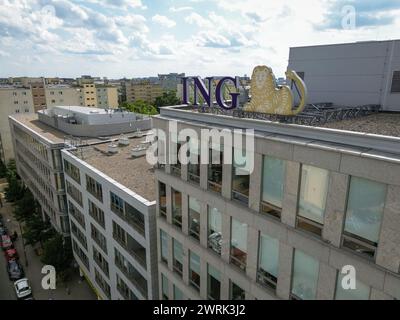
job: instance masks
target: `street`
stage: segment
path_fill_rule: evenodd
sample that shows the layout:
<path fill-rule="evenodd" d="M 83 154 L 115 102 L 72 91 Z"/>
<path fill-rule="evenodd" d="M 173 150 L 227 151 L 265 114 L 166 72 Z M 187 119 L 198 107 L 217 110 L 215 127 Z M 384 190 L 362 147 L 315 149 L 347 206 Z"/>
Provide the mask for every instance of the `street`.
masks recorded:
<path fill-rule="evenodd" d="M 41 272 L 43 265 L 31 245 L 26 247 L 26 252 L 27 262 L 24 255 L 21 233 L 18 223 L 13 217 L 12 212 L 12 204 L 6 202 L 1 192 L 3 206 L 0 210 L 2 216 L 5 224 L 10 234 L 17 230 L 18 238 L 14 243 L 20 258 L 20 262 L 25 271 L 25 277 L 29 279 L 32 288 L 34 299 L 39 300 L 96 300 L 96 296 L 91 289 L 85 280 L 80 279 L 78 269 L 71 277 L 66 284 L 57 284 L 56 290 L 44 290 L 41 285 L 41 281 L 44 276 Z M 6 268 L 6 260 L 2 251 L 0 254 L 0 300 L 16 300 L 16 296 L 14 291 L 13 284 L 8 278 L 8 274 Z"/>

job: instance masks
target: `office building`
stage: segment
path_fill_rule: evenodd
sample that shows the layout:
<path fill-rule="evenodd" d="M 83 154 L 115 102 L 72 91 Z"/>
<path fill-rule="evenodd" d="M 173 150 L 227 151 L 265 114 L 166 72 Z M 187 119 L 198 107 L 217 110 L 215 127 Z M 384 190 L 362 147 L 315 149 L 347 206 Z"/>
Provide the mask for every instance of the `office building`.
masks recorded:
<path fill-rule="evenodd" d="M 62 150 L 71 228 L 71 234 L 74 257 L 80 268 L 81 272 L 94 288 L 99 299 L 129 300 L 158 299 L 157 270 L 155 210 L 155 190 L 153 168 L 148 164 L 144 155 L 136 157 L 131 155 L 132 148 L 138 147 L 146 137 L 131 138 L 127 135 L 116 141 L 114 147 L 107 143 L 90 146 Z"/>
<path fill-rule="evenodd" d="M 133 81 L 126 84 L 126 92 L 127 102 L 130 103 L 140 100 L 150 104 L 153 104 L 156 98 L 162 96 L 163 92 L 163 89 L 160 84 L 152 82 L 147 80 L 141 81 Z"/>
<path fill-rule="evenodd" d="M 222 129 L 226 128 L 255 129 L 255 143 L 242 155 L 242 149 L 231 149 L 225 143 L 213 140 L 208 146 L 218 154 L 213 159 L 223 159 L 231 154 L 232 158 L 220 164 L 160 164 L 156 171 L 157 191 L 157 226 L 160 296 L 164 299 L 258 299 L 262 300 L 285 299 L 370 299 L 400 299 L 400 241 L 398 235 L 400 231 L 400 133 L 392 126 L 386 136 L 274 122 L 249 118 L 238 118 L 229 114 L 199 113 L 196 108 L 188 106 L 163 107 L 160 115 L 153 119 L 154 129 L 162 129 L 166 134 L 167 150 L 172 147 L 174 139 L 168 132 L 169 121 L 174 120 L 178 122 L 178 131 L 190 128 L 199 134 L 201 129 Z M 345 290 L 341 284 L 345 266 L 355 267 L 356 275 L 356 290 Z M 366 132 L 370 121 L 360 121 L 357 131 Z M 388 119 L 377 117 L 383 127 Z M 254 156 L 254 171 L 248 165 Z M 194 151 L 199 157 L 204 151 Z"/>
<path fill-rule="evenodd" d="M 356 106 L 372 104 L 381 105 L 383 111 L 400 111 L 400 39 L 391 41 L 376 41 L 349 43 L 345 44 L 312 46 L 290 48 L 289 69 L 295 70 L 303 77 L 307 84 L 309 95 L 309 103 L 318 103 L 329 102 L 341 106 Z"/>

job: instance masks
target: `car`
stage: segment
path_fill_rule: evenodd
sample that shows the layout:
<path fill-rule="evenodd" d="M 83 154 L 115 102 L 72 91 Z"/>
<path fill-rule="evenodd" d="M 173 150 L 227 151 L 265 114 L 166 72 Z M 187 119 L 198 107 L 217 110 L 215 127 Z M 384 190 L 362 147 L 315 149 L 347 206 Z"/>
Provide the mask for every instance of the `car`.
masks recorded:
<path fill-rule="evenodd" d="M 14 260 L 18 260 L 19 258 L 19 256 L 16 250 L 17 249 L 11 248 L 5 251 L 5 257 L 7 261 Z"/>
<path fill-rule="evenodd" d="M 0 226 L 0 236 L 7 235 L 8 233 L 7 228 L 4 226 Z"/>
<path fill-rule="evenodd" d="M 9 279 L 13 281 L 18 280 L 24 277 L 24 272 L 23 268 L 17 260 L 11 260 L 7 262 L 7 270 L 9 277 Z"/>
<path fill-rule="evenodd" d="M 1 238 L 1 246 L 3 250 L 4 251 L 9 250 L 7 249 L 13 248 L 13 244 L 10 237 L 7 235 L 2 235 Z"/>
<path fill-rule="evenodd" d="M 29 284 L 29 280 L 26 278 L 24 278 L 14 282 L 14 287 L 16 295 L 18 300 L 27 299 L 31 297 L 32 295 L 32 290 Z"/>

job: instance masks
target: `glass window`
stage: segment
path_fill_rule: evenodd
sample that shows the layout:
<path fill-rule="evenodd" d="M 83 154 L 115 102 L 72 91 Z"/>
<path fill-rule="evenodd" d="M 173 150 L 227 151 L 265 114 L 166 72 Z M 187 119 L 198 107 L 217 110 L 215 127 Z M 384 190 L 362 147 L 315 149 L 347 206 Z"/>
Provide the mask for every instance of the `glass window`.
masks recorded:
<path fill-rule="evenodd" d="M 222 221 L 221 212 L 216 208 L 210 208 L 209 206 L 208 211 L 208 247 L 220 255 L 221 254 L 222 236 Z"/>
<path fill-rule="evenodd" d="M 162 300 L 169 300 L 169 286 L 168 279 L 162 274 L 161 273 L 162 283 Z"/>
<path fill-rule="evenodd" d="M 267 156 L 264 156 L 263 163 L 262 193 L 261 212 L 269 214 L 274 216 L 280 219 L 284 191 L 285 171 L 285 161 Z"/>
<path fill-rule="evenodd" d="M 89 208 L 89 214 L 98 224 L 104 228 L 105 228 L 105 218 L 103 210 L 102 210 L 93 203 L 92 201 L 88 200 Z"/>
<path fill-rule="evenodd" d="M 188 176 L 189 180 L 198 184 L 200 183 L 200 144 L 198 139 L 191 138 L 189 142 L 190 157 L 190 161 L 188 165 Z"/>
<path fill-rule="evenodd" d="M 192 252 L 190 252 L 189 273 L 189 279 L 190 283 L 193 287 L 199 291 L 200 289 L 200 260 L 199 256 Z"/>
<path fill-rule="evenodd" d="M 103 201 L 102 186 L 101 184 L 91 177 L 87 175 L 86 176 L 86 185 L 87 191 L 95 197 L 100 201 L 102 202 Z"/>
<path fill-rule="evenodd" d="M 172 192 L 172 206 L 173 220 L 173 224 L 179 227 L 180 229 L 182 226 L 182 193 L 173 189 Z"/>
<path fill-rule="evenodd" d="M 355 177 L 351 177 L 344 232 L 345 230 L 343 245 L 356 251 L 367 255 L 373 257 L 375 253 L 379 238 L 382 217 L 387 189 L 387 185 L 364 179 Z"/>
<path fill-rule="evenodd" d="M 208 298 L 211 300 L 219 300 L 220 298 L 221 283 L 220 281 L 221 275 L 219 270 L 208 264 Z"/>
<path fill-rule="evenodd" d="M 165 218 L 167 217 L 166 204 L 166 185 L 163 183 L 159 182 L 159 204 L 160 216 L 161 216 Z"/>
<path fill-rule="evenodd" d="M 235 282 L 230 281 L 230 299 L 233 300 L 245 300 L 245 291 L 240 287 L 234 283 Z"/>
<path fill-rule="evenodd" d="M 238 221 L 232 218 L 231 233 L 231 263 L 235 265 L 244 270 L 246 269 L 247 255 L 247 231 L 248 227 L 247 224 Z"/>
<path fill-rule="evenodd" d="M 183 270 L 183 249 L 182 244 L 177 241 L 178 240 L 173 239 L 173 265 L 174 271 L 175 271 L 181 276 L 182 276 Z"/>
<path fill-rule="evenodd" d="M 176 286 L 174 284 L 174 300 L 184 300 L 182 291 Z"/>
<path fill-rule="evenodd" d="M 299 250 L 295 250 L 294 257 L 294 261 L 292 279 L 292 299 L 309 300 L 313 300 L 316 298 L 316 294 L 319 271 L 319 261 Z"/>
<path fill-rule="evenodd" d="M 301 180 L 299 201 L 298 212 L 297 227 L 321 236 L 325 209 L 329 178 L 329 171 L 315 167 L 306 165 L 302 165 Z"/>
<path fill-rule="evenodd" d="M 194 198 L 189 196 L 189 235 L 198 240 L 200 240 L 200 210 L 201 212 L 200 204 L 197 199 Z"/>
<path fill-rule="evenodd" d="M 110 192 L 111 202 L 111 210 L 115 213 L 120 214 L 120 215 L 124 213 L 124 203 L 123 199 L 119 197 L 112 192 Z"/>
<path fill-rule="evenodd" d="M 250 174 L 250 164 L 251 158 L 249 152 L 238 149 L 234 149 L 233 160 L 233 166 L 232 189 L 232 198 L 241 202 L 247 205 L 248 203 L 249 192 Z"/>
<path fill-rule="evenodd" d="M 342 285 L 342 282 L 345 275 L 339 272 L 338 274 L 338 278 L 337 282 L 335 299 L 338 300 L 369 300 L 370 294 L 370 287 L 361 282 L 356 279 L 356 288 L 354 289 L 344 289 Z"/>
<path fill-rule="evenodd" d="M 161 261 L 167 264 L 168 264 L 168 237 L 167 233 L 162 230 L 160 230 L 160 234 L 161 250 Z"/>
<path fill-rule="evenodd" d="M 279 241 L 276 239 L 265 234 L 260 234 L 259 255 L 259 260 L 258 281 L 262 284 L 276 289 L 278 275 L 279 257 Z"/>
<path fill-rule="evenodd" d="M 217 193 L 221 193 L 222 189 L 223 163 L 223 152 L 221 146 L 213 146 L 209 151 L 208 177 L 208 189 Z"/>

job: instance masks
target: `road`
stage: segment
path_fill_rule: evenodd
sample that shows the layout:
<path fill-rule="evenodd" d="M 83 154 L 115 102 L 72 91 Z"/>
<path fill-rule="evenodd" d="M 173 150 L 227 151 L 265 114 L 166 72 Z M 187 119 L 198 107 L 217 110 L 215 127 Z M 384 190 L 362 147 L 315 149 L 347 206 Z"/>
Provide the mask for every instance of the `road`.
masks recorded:
<path fill-rule="evenodd" d="M 5 202 L 3 197 L 3 206 L 0 210 L 1 214 L 10 234 L 17 230 L 18 238 L 14 244 L 20 257 L 20 263 L 24 268 L 26 277 L 30 280 L 30 284 L 32 288 L 35 300 L 97 300 L 96 296 L 91 289 L 85 280 L 82 280 L 79 275 L 77 270 L 67 284 L 57 284 L 56 290 L 44 290 L 41 285 L 41 281 L 44 276 L 41 272 L 43 265 L 31 246 L 26 246 L 26 253 L 27 261 L 25 259 L 21 237 L 18 223 L 15 220 L 12 215 L 12 205 Z M 6 267 L 6 261 L 2 250 L 0 253 L 0 300 L 15 300 L 16 298 L 14 291 L 13 284 L 8 278 Z"/>

